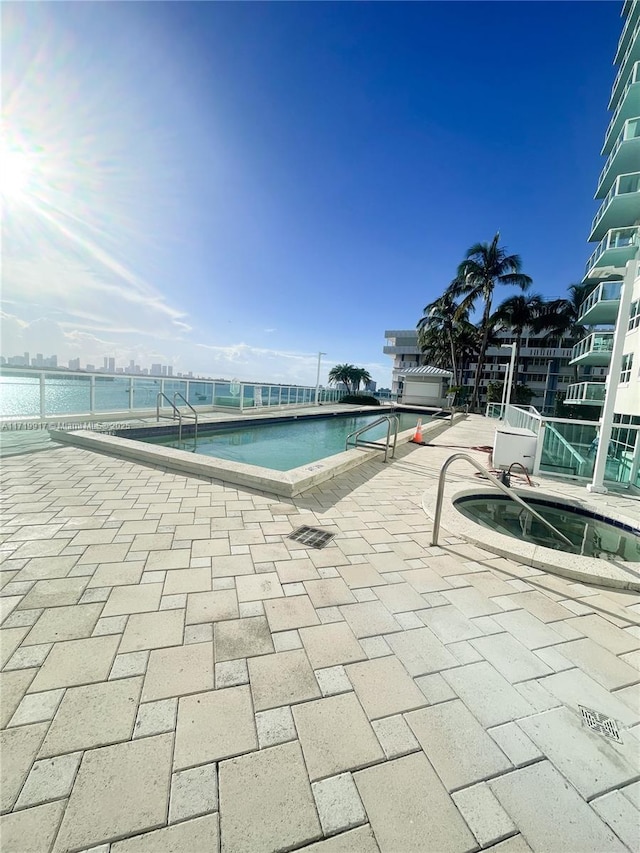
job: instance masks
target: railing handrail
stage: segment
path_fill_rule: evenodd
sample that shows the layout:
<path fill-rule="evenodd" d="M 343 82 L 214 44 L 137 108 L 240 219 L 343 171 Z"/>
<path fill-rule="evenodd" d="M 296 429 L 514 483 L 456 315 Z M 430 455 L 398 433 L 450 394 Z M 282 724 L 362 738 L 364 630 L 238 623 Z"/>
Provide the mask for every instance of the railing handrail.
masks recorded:
<path fill-rule="evenodd" d="M 452 455 L 445 461 L 440 470 L 433 527 L 432 546 L 437 546 L 444 493 L 445 479 L 446 472 L 451 463 L 459 459 L 463 459 L 468 462 L 501 491 L 521 506 L 573 549 L 574 545 L 570 540 L 523 500 L 513 491 L 502 483 L 472 457 L 468 454 L 460 452 Z"/>
<path fill-rule="evenodd" d="M 165 399 L 173 411 L 172 420 L 175 420 L 175 416 L 177 413 L 179 424 L 179 433 L 178 440 L 181 441 L 182 437 L 182 414 L 172 401 L 162 392 L 158 392 L 156 400 L 156 418 L 158 422 L 160 418 L 160 404 L 162 399 Z"/>
<path fill-rule="evenodd" d="M 173 402 L 175 407 L 176 397 L 179 397 L 186 405 L 190 409 L 193 414 L 194 424 L 194 451 L 197 446 L 198 422 L 198 414 L 194 407 L 191 405 L 181 392 L 175 391 L 173 397 Z"/>
<path fill-rule="evenodd" d="M 349 434 L 346 439 L 345 446 L 345 450 L 348 449 L 349 443 L 353 438 L 354 447 L 358 447 L 358 439 L 362 433 L 387 421 L 387 440 L 384 447 L 385 453 L 384 461 L 386 462 L 391 438 L 391 427 L 392 421 L 394 426 L 394 434 L 393 447 L 391 456 L 394 458 L 396 449 L 399 424 L 399 418 L 395 415 L 383 415 L 371 423 L 363 426 Z M 383 446 L 375 442 L 362 442 L 360 446 L 379 447 Z"/>

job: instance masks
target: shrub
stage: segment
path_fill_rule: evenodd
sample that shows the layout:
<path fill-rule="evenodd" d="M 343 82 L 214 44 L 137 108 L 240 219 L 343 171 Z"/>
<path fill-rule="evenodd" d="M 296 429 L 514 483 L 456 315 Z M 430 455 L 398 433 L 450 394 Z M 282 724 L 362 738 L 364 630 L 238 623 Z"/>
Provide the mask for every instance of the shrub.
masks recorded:
<path fill-rule="evenodd" d="M 363 394 L 350 394 L 342 397 L 339 402 L 341 403 L 345 403 L 361 405 L 366 405 L 381 406 L 380 401 L 375 397 Z"/>

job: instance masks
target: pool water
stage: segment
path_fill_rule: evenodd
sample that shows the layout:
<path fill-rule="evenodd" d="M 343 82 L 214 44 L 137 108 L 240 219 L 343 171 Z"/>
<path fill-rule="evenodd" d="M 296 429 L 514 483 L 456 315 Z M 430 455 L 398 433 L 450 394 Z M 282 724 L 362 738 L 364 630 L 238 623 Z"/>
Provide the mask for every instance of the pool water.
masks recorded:
<path fill-rule="evenodd" d="M 381 415 L 375 414 L 304 418 L 269 424 L 249 423 L 236 427 L 224 427 L 218 424 L 199 428 L 195 452 L 211 457 L 261 466 L 284 472 L 345 451 L 346 436 L 361 427 L 378 419 Z M 177 442 L 177 426 L 172 435 L 141 438 L 146 443 L 177 448 L 190 451 L 194 451 L 194 439 L 183 434 L 183 442 Z M 429 420 L 425 416 L 404 412 L 395 414 L 399 417 L 399 432 L 416 426 L 418 418 L 422 417 L 423 426 Z M 387 427 L 385 423 L 369 430 L 363 437 L 368 441 L 378 441 L 385 438 Z"/>
<path fill-rule="evenodd" d="M 640 562 L 640 535 L 628 526 L 605 520 L 579 508 L 568 507 L 562 504 L 535 500 L 527 500 L 536 511 L 575 544 L 572 549 L 529 513 L 509 498 L 501 496 L 492 497 L 485 495 L 481 497 L 464 497 L 455 501 L 455 506 L 463 515 L 485 527 L 508 536 L 547 547 L 595 558 L 620 561 Z"/>

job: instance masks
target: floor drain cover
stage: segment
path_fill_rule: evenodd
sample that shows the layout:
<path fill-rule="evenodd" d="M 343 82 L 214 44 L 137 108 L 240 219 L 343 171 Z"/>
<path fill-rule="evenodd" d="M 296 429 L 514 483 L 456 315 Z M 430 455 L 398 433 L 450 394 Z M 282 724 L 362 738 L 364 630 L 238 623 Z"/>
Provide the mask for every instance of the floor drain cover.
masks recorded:
<path fill-rule="evenodd" d="M 302 526 L 295 530 L 288 538 L 300 542 L 305 545 L 318 549 L 324 548 L 335 535 L 327 531 L 317 528 L 306 526 Z"/>
<path fill-rule="evenodd" d="M 619 732 L 617 722 L 603 714 L 583 706 L 579 706 L 584 724 L 593 730 L 601 734 L 618 742 L 622 742 Z"/>

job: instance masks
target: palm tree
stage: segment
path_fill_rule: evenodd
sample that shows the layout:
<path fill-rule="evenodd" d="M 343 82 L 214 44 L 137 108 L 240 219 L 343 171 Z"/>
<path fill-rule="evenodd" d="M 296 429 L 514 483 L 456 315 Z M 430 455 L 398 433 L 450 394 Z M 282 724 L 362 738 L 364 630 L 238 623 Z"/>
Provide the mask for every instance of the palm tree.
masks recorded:
<path fill-rule="evenodd" d="M 554 337 L 562 338 L 567 337 L 571 342 L 576 343 L 588 334 L 588 328 L 579 322 L 582 304 L 589 295 L 596 285 L 590 283 L 586 284 L 574 284 L 569 285 L 567 297 L 550 301 L 545 305 L 544 309 L 532 325 L 534 331 L 548 330 L 545 340 Z M 574 365 L 574 373 L 575 381 L 578 382 L 578 365 Z"/>
<path fill-rule="evenodd" d="M 343 383 L 346 387 L 348 393 L 352 393 L 353 371 L 357 369 L 354 365 L 345 363 L 346 364 L 337 364 L 329 371 L 328 376 L 329 382 L 336 384 Z"/>
<path fill-rule="evenodd" d="M 521 346 L 524 329 L 528 327 L 533 328 L 540 318 L 545 316 L 544 311 L 546 303 L 541 295 L 535 294 L 518 294 L 504 300 L 498 307 L 491 318 L 496 330 L 511 330 L 515 338 L 515 369 L 513 379 L 513 388 L 517 388 Z M 550 314 L 546 314 L 547 319 Z"/>
<path fill-rule="evenodd" d="M 472 245 L 458 268 L 456 277 L 449 287 L 447 292 L 455 299 L 462 297 L 457 311 L 460 315 L 464 312 L 471 311 L 479 299 L 484 303 L 483 315 L 480 325 L 482 335 L 474 386 L 470 407 L 472 411 L 477 405 L 481 378 L 484 368 L 491 327 L 491 307 L 495 285 L 517 286 L 524 291 L 530 286 L 532 279 L 521 272 L 521 258 L 515 254 L 508 255 L 505 249 L 498 245 L 500 236 L 498 231 L 491 243 L 479 243 Z"/>
<path fill-rule="evenodd" d="M 442 296 L 425 306 L 422 317 L 417 324 L 418 334 L 418 343 L 423 352 L 428 352 L 430 361 L 437 367 L 451 367 L 453 374 L 453 384 L 457 384 L 457 366 L 456 349 L 454 340 L 455 328 L 454 314 L 458 307 L 451 294 L 445 291 Z"/>
<path fill-rule="evenodd" d="M 354 367 L 351 374 L 351 377 L 354 393 L 358 393 L 361 383 L 364 385 L 371 381 L 371 377 L 368 371 L 363 368 Z"/>

